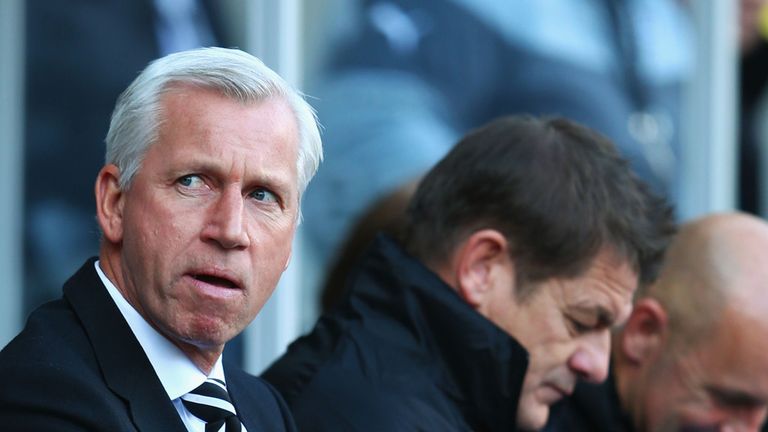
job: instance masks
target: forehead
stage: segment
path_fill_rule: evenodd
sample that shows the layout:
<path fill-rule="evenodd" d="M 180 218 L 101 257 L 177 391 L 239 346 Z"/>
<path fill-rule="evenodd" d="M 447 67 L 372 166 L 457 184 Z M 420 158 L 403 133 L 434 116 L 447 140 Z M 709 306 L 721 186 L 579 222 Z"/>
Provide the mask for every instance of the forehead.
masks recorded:
<path fill-rule="evenodd" d="M 292 183 L 296 182 L 299 138 L 297 123 L 290 105 L 282 98 L 274 97 L 250 103 L 243 103 L 229 98 L 213 90 L 186 86 L 172 88 L 161 97 L 161 119 L 156 143 L 148 149 L 146 161 L 154 157 L 165 164 L 190 165 L 211 164 L 235 171 L 239 169 L 245 173 L 258 172 Z"/>
<path fill-rule="evenodd" d="M 246 138 L 282 138 L 292 143 L 292 147 L 297 147 L 299 139 L 297 121 L 289 102 L 279 95 L 258 100 L 243 102 L 229 97 L 216 90 L 187 85 L 181 86 L 177 85 L 169 88 L 160 98 L 160 120 L 159 134 L 168 134 L 168 132 L 185 133 L 189 135 L 202 133 L 206 136 L 214 134 L 228 134 L 234 136 L 242 135 Z"/>
<path fill-rule="evenodd" d="M 628 261 L 620 256 L 610 249 L 604 247 L 593 260 L 587 270 L 580 276 L 563 282 L 562 300 L 566 307 L 572 309 L 582 309 L 587 312 L 596 313 L 606 326 L 624 322 L 628 317 L 631 311 L 631 302 L 638 283 L 638 277 Z"/>

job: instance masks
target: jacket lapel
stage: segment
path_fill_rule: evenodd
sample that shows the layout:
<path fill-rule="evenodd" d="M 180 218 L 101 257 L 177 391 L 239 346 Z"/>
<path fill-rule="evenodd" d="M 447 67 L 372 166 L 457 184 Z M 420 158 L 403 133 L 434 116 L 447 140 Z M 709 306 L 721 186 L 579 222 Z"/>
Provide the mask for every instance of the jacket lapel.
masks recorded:
<path fill-rule="evenodd" d="M 184 432 L 186 429 L 143 350 L 100 280 L 94 268 L 95 259 L 91 259 L 64 285 L 64 296 L 79 318 L 90 340 L 106 383 L 111 390 L 125 400 L 138 431 L 173 431 Z"/>
<path fill-rule="evenodd" d="M 228 362 L 225 365 L 225 373 L 228 391 L 237 411 L 238 416 L 247 430 L 261 430 L 261 426 L 265 425 L 270 423 L 270 419 L 262 418 L 261 412 L 262 404 L 252 393 L 251 389 L 242 385 L 248 380 L 243 380 L 241 375 L 245 373 Z"/>
<path fill-rule="evenodd" d="M 273 389 L 260 378 L 248 374 L 240 368 L 225 360 L 224 368 L 228 391 L 241 421 L 249 431 L 259 431 L 263 430 L 296 432 L 296 428 L 288 408 L 274 389 Z"/>

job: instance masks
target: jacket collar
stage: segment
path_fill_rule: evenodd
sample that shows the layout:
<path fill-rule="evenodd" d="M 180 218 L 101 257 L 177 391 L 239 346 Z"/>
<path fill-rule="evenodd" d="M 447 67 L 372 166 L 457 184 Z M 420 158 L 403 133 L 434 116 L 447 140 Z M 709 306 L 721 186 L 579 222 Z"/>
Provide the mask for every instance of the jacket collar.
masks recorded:
<path fill-rule="evenodd" d="M 75 275 L 67 281 L 64 287 L 64 296 L 80 320 L 91 342 L 105 381 L 110 389 L 126 401 L 135 424 L 139 430 L 150 431 L 162 430 L 184 432 L 186 429 L 172 403 L 169 399 L 144 352 L 114 303 L 109 296 L 94 269 L 95 258 L 87 261 Z"/>
<path fill-rule="evenodd" d="M 440 385 L 460 406 L 465 416 L 473 426 L 482 425 L 482 430 L 507 431 L 515 429 L 518 401 L 528 363 L 528 353 L 511 337 L 464 302 L 452 288 L 446 284 L 434 273 L 406 253 L 392 240 L 380 235 L 360 270 L 354 274 L 352 284 L 355 288 L 348 299 L 352 308 L 358 310 L 363 318 L 380 314 L 382 310 L 408 328 L 419 342 L 443 362 L 444 373 Z"/>
<path fill-rule="evenodd" d="M 224 368 L 228 390 L 239 417 L 245 427 L 250 431 L 296 431 L 296 427 L 291 416 L 288 408 L 276 390 L 259 378 L 252 376 L 232 363 L 232 359 L 224 359 Z"/>
<path fill-rule="evenodd" d="M 583 382 L 578 383 L 572 396 L 562 400 L 553 406 L 549 422 L 544 431 L 548 432 L 569 431 L 614 432 L 633 432 L 634 428 L 630 418 L 622 409 L 616 385 L 614 371 L 610 370 L 607 380 L 600 384 L 594 384 Z"/>

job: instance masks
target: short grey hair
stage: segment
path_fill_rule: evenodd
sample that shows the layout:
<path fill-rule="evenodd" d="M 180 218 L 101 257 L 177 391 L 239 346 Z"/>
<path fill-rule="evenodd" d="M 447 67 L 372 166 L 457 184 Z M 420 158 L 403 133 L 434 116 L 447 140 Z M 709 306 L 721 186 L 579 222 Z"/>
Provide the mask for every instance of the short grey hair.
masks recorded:
<path fill-rule="evenodd" d="M 106 163 L 116 165 L 120 171 L 120 188 L 127 191 L 140 167 L 147 150 L 157 140 L 160 121 L 161 95 L 178 85 L 190 85 L 217 91 L 229 98 L 244 103 L 253 103 L 273 97 L 281 97 L 289 104 L 297 122 L 299 138 L 297 165 L 299 196 L 303 193 L 307 185 L 316 172 L 322 157 L 322 147 L 316 113 L 302 95 L 256 57 L 236 49 L 214 48 L 201 48 L 171 54 L 150 63 L 119 97 L 112 115 L 109 129 L 106 139 Z"/>

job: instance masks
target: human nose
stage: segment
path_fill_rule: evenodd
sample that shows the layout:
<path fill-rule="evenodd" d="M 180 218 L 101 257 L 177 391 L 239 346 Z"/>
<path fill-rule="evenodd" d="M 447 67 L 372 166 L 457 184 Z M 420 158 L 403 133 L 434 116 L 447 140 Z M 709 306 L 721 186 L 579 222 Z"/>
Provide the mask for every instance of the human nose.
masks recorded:
<path fill-rule="evenodd" d="M 759 432 L 760 430 L 759 425 L 755 425 L 751 426 L 741 423 L 727 423 L 718 428 L 718 432 Z"/>
<path fill-rule="evenodd" d="M 583 343 L 576 349 L 569 359 L 569 368 L 580 378 L 589 382 L 598 383 L 603 381 L 607 378 L 610 353 L 610 334 L 608 330 L 604 330 L 587 336 Z"/>
<path fill-rule="evenodd" d="M 208 240 L 212 240 L 225 249 L 242 248 L 250 246 L 250 239 L 244 225 L 243 215 L 244 213 L 244 200 L 239 190 L 233 188 L 228 190 L 224 189 L 217 199 L 209 209 L 208 220 L 203 232 L 203 237 Z"/>
<path fill-rule="evenodd" d="M 723 423 L 719 429 L 720 432 L 759 432 L 766 417 L 767 409 L 765 408 L 755 408 L 743 411 L 733 416 Z"/>

